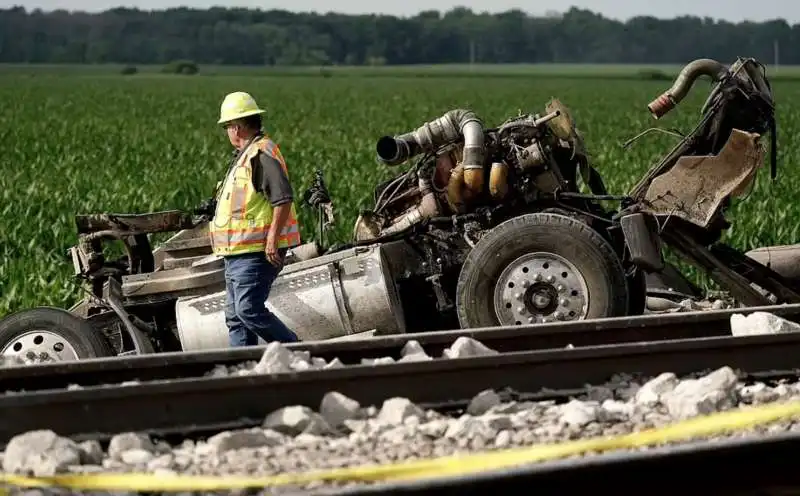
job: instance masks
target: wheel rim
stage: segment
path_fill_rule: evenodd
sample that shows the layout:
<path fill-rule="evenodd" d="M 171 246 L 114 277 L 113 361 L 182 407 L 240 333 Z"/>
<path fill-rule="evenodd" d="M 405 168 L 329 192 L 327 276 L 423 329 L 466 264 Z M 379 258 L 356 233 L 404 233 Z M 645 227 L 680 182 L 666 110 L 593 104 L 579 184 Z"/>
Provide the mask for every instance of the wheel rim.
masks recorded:
<path fill-rule="evenodd" d="M 16 337 L 4 346 L 0 352 L 1 356 L 17 356 L 29 363 L 40 363 L 58 361 L 74 361 L 79 359 L 74 347 L 62 336 L 54 332 L 42 330 L 34 330 L 22 334 Z"/>
<path fill-rule="evenodd" d="M 521 256 L 510 263 L 499 276 L 494 292 L 494 303 L 495 311 L 501 325 L 518 325 L 577 320 L 585 318 L 588 310 L 588 289 L 585 279 L 575 265 L 558 255 L 547 252 L 536 252 Z"/>

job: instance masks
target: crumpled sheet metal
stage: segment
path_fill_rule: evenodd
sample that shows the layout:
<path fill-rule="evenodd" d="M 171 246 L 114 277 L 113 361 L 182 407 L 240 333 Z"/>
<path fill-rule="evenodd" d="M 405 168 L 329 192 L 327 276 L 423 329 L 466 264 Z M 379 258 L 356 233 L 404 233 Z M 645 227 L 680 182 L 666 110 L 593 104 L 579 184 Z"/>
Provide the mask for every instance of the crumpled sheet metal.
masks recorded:
<path fill-rule="evenodd" d="M 194 224 L 191 216 L 180 210 L 165 211 L 140 214 L 115 214 L 111 213 L 76 215 L 75 220 L 78 233 L 82 235 L 100 231 L 105 231 L 109 230 L 118 231 L 124 234 L 168 232 L 193 228 Z"/>
<path fill-rule="evenodd" d="M 759 134 L 733 129 L 727 142 L 718 155 L 696 156 L 682 156 L 670 170 L 652 180 L 645 197 L 647 204 L 645 211 L 653 214 L 677 216 L 703 228 L 707 228 L 712 218 L 727 197 L 737 197 L 743 195 L 753 181 L 758 170 L 763 164 L 765 149 L 761 143 Z"/>

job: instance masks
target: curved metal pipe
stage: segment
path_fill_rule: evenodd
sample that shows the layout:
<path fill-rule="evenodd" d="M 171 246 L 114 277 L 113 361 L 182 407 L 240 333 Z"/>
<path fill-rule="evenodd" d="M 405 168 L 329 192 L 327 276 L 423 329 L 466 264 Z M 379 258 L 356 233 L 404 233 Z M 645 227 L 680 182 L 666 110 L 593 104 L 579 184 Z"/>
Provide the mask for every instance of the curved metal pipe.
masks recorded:
<path fill-rule="evenodd" d="M 440 117 L 424 124 L 415 130 L 398 136 L 383 136 L 377 141 L 376 152 L 379 160 L 388 165 L 397 165 L 406 161 L 424 151 L 433 152 L 439 147 L 455 141 L 462 137 L 464 138 L 463 162 L 466 169 L 482 169 L 484 158 L 484 131 L 482 121 L 472 110 L 454 109 L 444 114 Z"/>
<path fill-rule="evenodd" d="M 685 66 L 677 76 L 671 88 L 663 93 L 648 105 L 648 109 L 656 120 L 666 114 L 685 98 L 697 78 L 703 75 L 709 76 L 713 82 L 719 82 L 728 72 L 727 66 L 713 59 L 696 59 Z"/>
<path fill-rule="evenodd" d="M 406 213 L 395 219 L 391 225 L 380 232 L 380 236 L 396 234 L 404 231 L 416 224 L 428 218 L 434 217 L 439 214 L 439 209 L 435 194 L 432 189 L 430 179 L 426 178 L 419 178 L 419 189 L 422 196 L 421 202 Z"/>

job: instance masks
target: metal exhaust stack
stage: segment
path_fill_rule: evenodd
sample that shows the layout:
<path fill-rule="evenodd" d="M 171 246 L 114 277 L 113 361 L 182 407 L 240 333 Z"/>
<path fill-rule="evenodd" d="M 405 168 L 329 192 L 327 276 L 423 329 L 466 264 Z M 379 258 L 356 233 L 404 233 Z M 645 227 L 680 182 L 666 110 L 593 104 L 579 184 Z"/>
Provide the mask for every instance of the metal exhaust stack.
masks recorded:
<path fill-rule="evenodd" d="M 685 66 L 677 76 L 672 87 L 648 104 L 648 109 L 655 119 L 659 119 L 674 108 L 685 98 L 697 78 L 703 75 L 709 76 L 713 82 L 719 82 L 728 72 L 727 66 L 713 59 L 696 59 Z"/>
<path fill-rule="evenodd" d="M 449 143 L 454 142 L 463 136 L 464 142 L 463 162 L 465 170 L 480 171 L 482 176 L 484 157 L 484 146 L 483 125 L 481 121 L 473 111 L 462 109 L 454 109 L 437 118 L 424 124 L 415 130 L 398 136 L 384 136 L 379 139 L 376 145 L 377 158 L 386 165 L 397 165 L 402 163 L 424 151 L 433 152 L 438 148 Z"/>

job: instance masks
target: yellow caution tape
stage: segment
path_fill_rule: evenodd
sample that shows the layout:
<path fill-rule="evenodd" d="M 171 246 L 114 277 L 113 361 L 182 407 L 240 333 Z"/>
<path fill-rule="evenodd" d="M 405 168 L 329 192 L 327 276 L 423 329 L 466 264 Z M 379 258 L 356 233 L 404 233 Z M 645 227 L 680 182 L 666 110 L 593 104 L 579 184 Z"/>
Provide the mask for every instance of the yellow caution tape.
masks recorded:
<path fill-rule="evenodd" d="M 355 481 L 368 482 L 414 480 L 463 475 L 493 470 L 506 469 L 530 463 L 562 458 L 589 452 L 604 452 L 619 449 L 628 449 L 741 430 L 800 415 L 800 400 L 755 407 L 745 408 L 699 417 L 657 429 L 652 429 L 611 438 L 598 438 L 472 454 L 454 455 L 440 458 L 402 462 L 386 465 L 376 465 L 259 477 L 243 476 L 213 476 L 161 475 L 138 473 L 70 474 L 47 477 L 31 477 L 0 473 L 0 483 L 21 487 L 59 487 L 81 490 L 178 492 L 183 491 L 214 491 L 309 483 L 319 481 Z"/>

